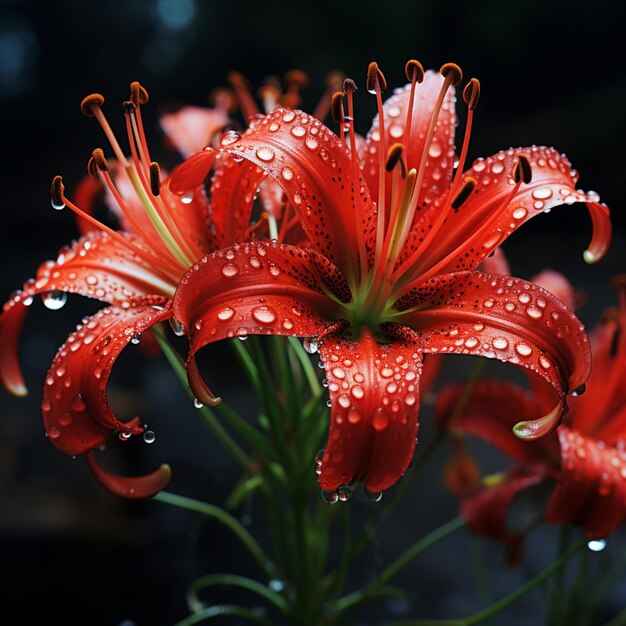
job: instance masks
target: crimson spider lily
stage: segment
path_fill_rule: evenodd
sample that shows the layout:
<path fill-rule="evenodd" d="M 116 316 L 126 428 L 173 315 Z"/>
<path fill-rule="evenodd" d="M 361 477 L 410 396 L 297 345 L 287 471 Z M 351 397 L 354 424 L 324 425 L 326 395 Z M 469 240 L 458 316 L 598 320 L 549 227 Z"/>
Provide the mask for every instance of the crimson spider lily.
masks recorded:
<path fill-rule="evenodd" d="M 546 508 L 535 511 L 534 522 L 567 523 L 583 527 L 589 539 L 602 539 L 626 520 L 626 392 L 624 363 L 626 356 L 626 279 L 622 276 L 616 280 L 620 308 L 607 310 L 602 321 L 590 334 L 593 364 L 585 395 L 569 400 L 569 411 L 555 433 L 538 442 L 521 442 L 511 435 L 512 415 L 532 415 L 549 407 L 553 399 L 553 392 L 541 379 L 533 378 L 531 393 L 510 382 L 490 378 L 479 381 L 464 408 L 447 426 L 451 430 L 479 437 L 496 446 L 516 463 L 505 474 L 463 494 L 462 512 L 472 531 L 507 542 L 513 550 L 520 544 L 527 526 L 515 527 L 510 510 L 518 499 L 534 491 Z M 461 384 L 442 389 L 437 406 L 438 419 L 446 421 L 463 392 Z"/>
<path fill-rule="evenodd" d="M 332 406 L 329 437 L 319 474 L 319 485 L 331 503 L 357 481 L 370 493 L 379 493 L 393 485 L 411 462 L 418 432 L 419 387 L 424 353 L 462 353 L 499 359 L 534 370 L 555 388 L 558 398 L 545 414 L 526 419 L 515 426 L 518 435 L 529 440 L 549 434 L 559 423 L 568 393 L 585 383 L 590 365 L 588 341 L 580 322 L 563 303 L 541 287 L 520 279 L 478 272 L 476 266 L 526 221 L 558 204 L 586 201 L 595 229 L 584 258 L 590 262 L 600 259 L 610 242 L 608 208 L 575 188 L 577 177 L 566 158 L 553 149 L 535 146 L 504 151 L 465 168 L 473 115 L 479 94 L 479 82 L 472 78 L 462 94 L 468 106 L 467 128 L 457 164 L 454 150 L 455 111 L 454 86 L 463 78 L 457 65 L 445 64 L 439 73 L 425 72 L 416 60 L 406 65 L 408 83 L 382 104 L 385 79 L 375 62 L 368 69 L 367 88 L 377 98 L 378 114 L 362 148 L 357 150 L 353 108 L 354 82 L 347 78 L 343 92 L 333 95 L 333 117 L 339 124 L 339 137 L 305 112 L 280 108 L 257 120 L 247 134 L 225 133 L 218 148 L 208 147 L 191 157 L 173 173 L 169 188 L 180 195 L 200 187 L 211 169 L 225 159 L 239 163 L 238 181 L 258 181 L 269 175 L 281 186 L 310 241 L 306 246 L 288 246 L 280 233 L 272 243 L 236 245 L 209 255 L 183 277 L 174 298 L 174 318 L 185 327 L 190 341 L 188 364 L 190 384 L 199 398 L 209 400 L 212 395 L 199 375 L 194 354 L 205 345 L 224 338 L 254 334 L 305 336 L 310 353 L 318 350 L 325 367 Z"/>
<path fill-rule="evenodd" d="M 103 301 L 111 305 L 85 320 L 60 348 L 46 376 L 41 406 L 46 433 L 52 443 L 68 455 L 80 455 L 102 446 L 115 431 L 123 439 L 144 433 L 145 427 L 138 418 L 123 423 L 111 410 L 105 394 L 111 369 L 121 350 L 156 323 L 171 318 L 171 299 L 179 280 L 196 261 L 217 248 L 277 230 L 280 220 L 266 212 L 251 226 L 252 206 L 239 200 L 256 192 L 258 180 L 253 187 L 238 180 L 236 185 L 228 185 L 232 165 L 224 161 L 215 170 L 216 186 L 211 209 L 204 192 L 181 196 L 171 193 L 158 164 L 151 159 L 140 112 L 149 95 L 139 83 L 132 83 L 130 100 L 123 105 L 131 157 L 125 155 L 103 112 L 104 99 L 99 93 L 86 97 L 80 106 L 85 114 L 95 117 L 103 128 L 115 158 L 107 161 L 102 150 L 95 149 L 88 168 L 93 177 L 78 185 L 81 208 L 67 197 L 61 177 L 55 177 L 52 186 L 52 204 L 55 209 L 69 208 L 77 214 L 82 237 L 60 251 L 58 257 L 41 265 L 34 277 L 5 304 L 0 320 L 0 377 L 5 387 L 19 397 L 27 392 L 17 357 L 20 331 L 33 298 L 39 294 L 48 308 L 57 309 L 64 305 L 68 293 L 76 293 Z M 88 462 L 101 481 L 110 488 L 130 497 L 144 497 L 164 487 L 171 475 L 166 465 L 150 475 L 136 478 L 117 477 L 96 466 L 93 455 L 88 455 Z M 119 231 L 104 225 L 92 215 L 91 205 L 99 187 L 104 187 L 106 203 L 119 219 Z M 187 138 L 174 134 L 169 140 L 181 150 Z M 293 222 L 280 230 L 289 237 L 293 232 Z M 207 123 L 201 123 L 198 132 L 206 131 Z"/>

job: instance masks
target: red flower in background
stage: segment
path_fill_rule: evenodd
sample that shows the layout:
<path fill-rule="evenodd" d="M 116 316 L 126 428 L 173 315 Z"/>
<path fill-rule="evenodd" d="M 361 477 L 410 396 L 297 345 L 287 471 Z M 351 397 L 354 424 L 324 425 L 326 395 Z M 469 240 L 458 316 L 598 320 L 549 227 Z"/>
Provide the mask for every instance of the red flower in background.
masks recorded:
<path fill-rule="evenodd" d="M 494 445 L 516 462 L 505 475 L 489 486 L 470 490 L 463 495 L 462 513 L 471 529 L 480 534 L 506 541 L 514 547 L 519 545 L 527 526 L 511 527 L 510 510 L 518 498 L 524 497 L 530 487 L 541 490 L 544 509 L 538 509 L 533 522 L 566 523 L 583 527 L 591 540 L 605 537 L 626 520 L 626 332 L 626 277 L 616 280 L 620 308 L 607 310 L 601 323 L 590 334 L 593 359 L 593 367 L 586 386 L 586 393 L 569 401 L 569 411 L 555 433 L 540 441 L 523 442 L 511 435 L 510 429 L 519 415 L 532 416 L 553 404 L 553 391 L 540 379 L 533 376 L 531 393 L 510 382 L 492 379 L 479 380 L 464 408 L 446 426 L 452 431 L 479 437 Z M 440 421 L 445 422 L 454 411 L 464 389 L 464 384 L 457 384 L 441 390 L 436 411 Z"/>
<path fill-rule="evenodd" d="M 280 185 L 310 241 L 307 247 L 273 243 L 236 245 L 208 256 L 184 275 L 174 299 L 174 314 L 191 339 L 188 367 L 191 388 L 202 401 L 205 394 L 194 356 L 200 348 L 219 339 L 256 333 L 307 337 L 309 352 L 319 351 L 325 366 L 332 405 L 329 437 L 318 481 L 331 501 L 357 480 L 373 493 L 392 486 L 405 471 L 413 455 L 418 429 L 419 386 L 424 353 L 461 353 L 500 359 L 534 370 L 557 390 L 552 405 L 517 424 L 518 435 L 532 440 L 554 430 L 564 410 L 566 393 L 583 385 L 590 366 L 588 342 L 581 323 L 563 303 L 547 291 L 525 280 L 475 271 L 477 266 L 523 223 L 555 205 L 587 201 L 595 231 L 585 257 L 589 262 L 601 258 L 610 240 L 608 209 L 574 187 L 578 177 L 565 157 L 552 149 L 536 146 L 503 151 L 464 170 L 473 115 L 479 93 L 479 82 L 473 78 L 462 93 L 469 109 L 466 132 L 456 171 L 454 144 L 455 115 L 453 86 L 462 80 L 460 69 L 452 63 L 443 66 L 440 73 L 424 72 L 417 61 L 407 63 L 408 84 L 382 104 L 385 79 L 375 63 L 368 70 L 368 89 L 376 95 L 379 113 L 363 147 L 358 151 L 353 118 L 353 80 L 343 83 L 348 109 L 344 112 L 344 94 L 333 95 L 333 115 L 340 125 L 340 137 L 306 113 L 280 108 L 254 122 L 247 134 L 225 133 L 218 148 L 207 147 L 174 171 L 169 187 L 177 194 L 200 188 L 212 167 L 233 162 L 233 186 L 245 182 L 254 188 L 268 175 Z"/>

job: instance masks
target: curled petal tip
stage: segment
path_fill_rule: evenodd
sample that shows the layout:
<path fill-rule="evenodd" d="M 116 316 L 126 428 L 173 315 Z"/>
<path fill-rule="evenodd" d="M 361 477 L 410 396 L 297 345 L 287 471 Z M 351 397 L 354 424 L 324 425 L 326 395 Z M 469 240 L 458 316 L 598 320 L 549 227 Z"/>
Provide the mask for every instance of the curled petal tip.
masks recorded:
<path fill-rule="evenodd" d="M 106 489 L 119 496 L 132 499 L 142 499 L 152 497 L 167 487 L 172 477 L 172 472 L 169 464 L 163 464 L 156 470 L 148 474 L 140 476 L 120 476 L 102 468 L 96 461 L 92 451 L 86 455 L 87 465 L 96 478 Z"/>
<path fill-rule="evenodd" d="M 559 426 L 564 410 L 564 402 L 560 401 L 551 412 L 537 419 L 518 422 L 513 428 L 513 432 L 517 438 L 527 441 L 532 441 L 544 438 L 552 433 Z"/>
<path fill-rule="evenodd" d="M 583 252 L 583 257 L 584 261 L 588 264 L 594 264 L 601 260 L 601 256 L 588 249 Z"/>

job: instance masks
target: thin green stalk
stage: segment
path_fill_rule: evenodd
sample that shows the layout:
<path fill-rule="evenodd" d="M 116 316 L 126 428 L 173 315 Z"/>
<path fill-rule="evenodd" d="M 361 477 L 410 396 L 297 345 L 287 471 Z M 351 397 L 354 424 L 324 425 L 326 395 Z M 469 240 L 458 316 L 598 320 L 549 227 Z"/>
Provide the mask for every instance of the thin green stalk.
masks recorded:
<path fill-rule="evenodd" d="M 270 560 L 261 547 L 243 525 L 233 516 L 224 510 L 217 506 L 190 498 L 165 491 L 161 491 L 151 499 L 174 506 L 196 512 L 215 519 L 223 524 L 234 533 L 260 565 L 266 574 L 271 577 L 273 572 Z"/>
<path fill-rule="evenodd" d="M 470 533 L 469 538 L 470 550 L 477 590 L 478 595 L 481 605 L 485 605 L 489 603 L 491 594 L 490 593 L 489 581 L 486 564 L 482 538 Z"/>
<path fill-rule="evenodd" d="M 603 603 L 611 591 L 613 587 L 626 568 L 626 547 L 620 553 L 616 560 L 611 564 L 606 573 L 601 579 L 597 587 L 597 591 L 591 603 L 591 607 L 592 615 L 596 612 Z"/>
<path fill-rule="evenodd" d="M 547 617 L 547 625 L 556 626 L 561 623 L 563 605 L 564 589 L 564 578 L 565 570 L 561 569 L 555 577 L 550 592 L 549 603 Z M 558 558 L 566 551 L 570 543 L 571 529 L 568 525 L 563 525 L 560 530 L 558 552 Z"/>
<path fill-rule="evenodd" d="M 310 387 L 312 393 L 316 396 L 322 395 L 323 389 L 320 383 L 316 372 L 310 357 L 301 344 L 299 339 L 292 337 L 288 337 L 288 343 L 299 361 L 303 372 Z"/>
<path fill-rule="evenodd" d="M 289 605 L 285 598 L 265 585 L 255 580 L 241 576 L 229 574 L 210 574 L 199 578 L 193 581 L 190 586 L 187 593 L 188 597 L 188 603 L 194 612 L 198 612 L 204 609 L 204 605 L 197 597 L 198 592 L 207 587 L 221 585 L 228 586 L 232 586 L 247 590 L 260 596 L 272 604 L 282 612 L 287 613 Z"/>
<path fill-rule="evenodd" d="M 265 626 L 273 626 L 272 622 L 266 619 L 254 611 L 234 605 L 215 605 L 207 608 L 190 616 L 179 622 L 174 626 L 193 626 L 202 622 L 216 617 L 233 616 L 240 617 Z"/>
<path fill-rule="evenodd" d="M 484 609 L 467 617 L 447 620 L 408 620 L 389 623 L 385 626 L 472 626 L 480 623 L 498 614 L 537 587 L 559 570 L 576 554 L 586 545 L 587 540 L 583 539 L 570 548 L 558 559 L 547 567 L 534 577 L 503 598 Z"/>
<path fill-rule="evenodd" d="M 249 381 L 252 385 L 258 397 L 261 397 L 262 391 L 259 372 L 257 367 L 248 350 L 240 340 L 230 341 L 229 343 L 234 352 L 239 363 L 247 376 Z"/>
<path fill-rule="evenodd" d="M 244 468 L 248 469 L 251 464 L 251 460 L 242 449 L 227 432 L 207 407 L 201 407 L 200 411 L 203 418 L 216 437 L 224 447 Z M 153 331 L 158 343 L 171 366 L 184 387 L 188 392 L 192 399 L 194 395 L 189 391 L 188 387 L 186 371 L 182 357 L 172 348 L 163 331 L 158 325 L 154 325 Z"/>
<path fill-rule="evenodd" d="M 465 526 L 465 522 L 461 517 L 457 517 L 432 531 L 416 542 L 379 574 L 374 582 L 365 587 L 345 596 L 337 601 L 335 608 L 339 613 L 370 598 L 377 588 L 385 585 L 412 561 L 433 545 Z"/>

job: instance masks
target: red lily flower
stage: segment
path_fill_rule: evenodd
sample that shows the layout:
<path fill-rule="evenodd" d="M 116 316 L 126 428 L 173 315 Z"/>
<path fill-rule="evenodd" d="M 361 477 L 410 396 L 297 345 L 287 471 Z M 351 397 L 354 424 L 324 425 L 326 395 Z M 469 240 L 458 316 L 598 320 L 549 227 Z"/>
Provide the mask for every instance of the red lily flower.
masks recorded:
<path fill-rule="evenodd" d="M 108 303 L 109 307 L 84 320 L 57 353 L 46 378 L 41 406 L 46 434 L 55 446 L 68 455 L 80 455 L 99 447 L 116 431 L 122 439 L 143 433 L 145 429 L 138 418 L 124 422 L 112 412 L 106 397 L 106 388 L 111 370 L 122 349 L 155 324 L 171 318 L 171 299 L 179 280 L 195 261 L 220 246 L 277 230 L 280 225 L 272 216 L 264 215 L 251 227 L 252 203 L 240 210 L 240 195 L 251 193 L 254 188 L 242 181 L 235 185 L 223 184 L 210 211 L 206 195 L 200 192 L 182 197 L 171 192 L 165 183 L 167 176 L 150 157 L 141 118 L 141 105 L 147 101 L 148 93 L 137 83 L 132 83 L 130 101 L 123 106 L 132 158 L 125 156 L 102 111 L 103 97 L 96 93 L 84 99 L 81 107 L 86 114 L 95 116 L 102 126 L 117 159 L 106 160 L 101 149 L 94 151 L 89 167 L 92 178 L 81 183 L 77 193 L 85 211 L 67 198 L 61 178 L 55 177 L 52 187 L 52 202 L 55 209 L 67 207 L 76 213 L 83 236 L 60 251 L 56 260 L 44 262 L 32 279 L 5 304 L 0 319 L 0 377 L 5 387 L 17 396 L 27 393 L 17 356 L 20 331 L 33 298 L 39 294 L 48 308 L 58 309 L 65 303 L 68 293 L 76 293 Z M 165 466 L 146 477 L 118 478 L 98 468 L 91 457 L 88 462 L 100 480 L 123 495 L 142 497 L 163 488 L 169 479 L 169 468 Z M 118 218 L 120 229 L 114 230 L 95 219 L 91 205 L 103 186 L 107 205 Z M 215 177 L 227 184 L 233 166 L 225 160 L 216 168 Z M 292 226 L 287 225 L 280 231 L 288 235 Z M 219 403 L 218 397 L 206 402 Z"/>
<path fill-rule="evenodd" d="M 446 63 L 440 74 L 423 71 L 419 62 L 409 61 L 406 71 L 410 83 L 382 104 L 385 79 L 375 63 L 368 68 L 368 89 L 376 95 L 379 113 L 362 149 L 357 152 L 353 115 L 354 81 L 344 82 L 345 94 L 333 95 L 333 117 L 340 122 L 340 137 L 306 113 L 279 108 L 257 121 L 244 137 L 224 135 L 219 148 L 209 147 L 191 157 L 173 173 L 169 189 L 181 194 L 200 187 L 209 172 L 225 156 L 240 163 L 239 178 L 257 182 L 269 175 L 281 186 L 309 239 L 307 247 L 273 243 L 238 245 L 212 254 L 184 275 L 174 299 L 174 317 L 186 328 L 190 341 L 188 368 L 191 387 L 202 399 L 202 386 L 194 356 L 201 347 L 224 338 L 252 333 L 307 337 L 309 352 L 319 349 L 326 371 L 332 406 L 329 438 L 318 480 L 331 502 L 335 491 L 360 480 L 371 493 L 391 487 L 405 471 L 413 455 L 418 429 L 419 386 L 424 353 L 463 353 L 498 358 L 536 371 L 556 389 L 559 398 L 542 419 L 528 419 L 517 426 L 518 435 L 529 439 L 545 435 L 556 427 L 564 410 L 566 393 L 585 383 L 590 365 L 588 342 L 581 323 L 563 303 L 547 291 L 521 279 L 478 272 L 475 268 L 512 232 L 529 219 L 558 204 L 587 201 L 595 231 L 585 256 L 589 262 L 601 258 L 610 240 L 608 208 L 575 188 L 577 176 L 564 156 L 549 148 L 509 149 L 485 160 L 480 159 L 464 172 L 473 112 L 478 99 L 479 81 L 472 79 L 463 94 L 469 108 L 466 134 L 456 170 L 454 154 L 454 85 L 462 80 L 459 67 Z"/>
<path fill-rule="evenodd" d="M 593 367 L 583 396 L 572 398 L 569 403 L 569 411 L 555 433 L 538 442 L 523 442 L 511 436 L 509 428 L 513 423 L 513 415 L 531 415 L 548 408 L 553 400 L 552 391 L 540 380 L 532 380 L 532 394 L 513 383 L 492 379 L 479 380 L 465 408 L 448 427 L 455 431 L 480 437 L 499 448 L 516 463 L 496 485 L 482 488 L 465 495 L 462 504 L 462 512 L 473 531 L 501 540 L 519 542 L 525 529 L 512 530 L 508 524 L 507 515 L 512 504 L 532 485 L 545 484 L 543 506 L 538 521 L 561 524 L 568 523 L 583 527 L 591 540 L 605 537 L 626 520 L 626 382 L 623 364 L 626 357 L 626 279 L 622 277 L 617 282 L 620 308 L 607 311 L 601 323 L 590 334 L 593 358 Z M 439 419 L 445 421 L 459 399 L 464 385 L 458 384 L 444 389 L 438 398 L 437 413 Z"/>

